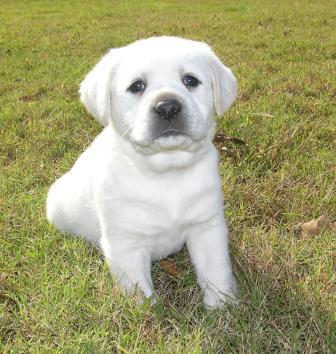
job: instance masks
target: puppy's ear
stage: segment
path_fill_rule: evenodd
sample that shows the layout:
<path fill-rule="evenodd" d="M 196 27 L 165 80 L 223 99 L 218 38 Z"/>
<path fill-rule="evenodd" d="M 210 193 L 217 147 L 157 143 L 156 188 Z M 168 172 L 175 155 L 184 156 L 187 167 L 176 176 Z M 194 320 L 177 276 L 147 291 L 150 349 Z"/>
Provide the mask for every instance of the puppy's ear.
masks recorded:
<path fill-rule="evenodd" d="M 105 126 L 107 126 L 111 121 L 111 83 L 113 76 L 117 69 L 118 64 L 120 61 L 120 48 L 116 49 L 111 49 L 87 75 L 80 85 L 80 98 L 87 110 L 93 117 Z"/>
<path fill-rule="evenodd" d="M 222 116 L 230 107 L 233 103 L 237 96 L 238 87 L 237 82 L 235 77 L 229 68 L 222 64 L 218 57 L 213 53 L 211 53 L 210 58 L 210 62 L 209 64 L 212 77 L 212 81 L 214 101 L 215 111 L 218 116 Z"/>

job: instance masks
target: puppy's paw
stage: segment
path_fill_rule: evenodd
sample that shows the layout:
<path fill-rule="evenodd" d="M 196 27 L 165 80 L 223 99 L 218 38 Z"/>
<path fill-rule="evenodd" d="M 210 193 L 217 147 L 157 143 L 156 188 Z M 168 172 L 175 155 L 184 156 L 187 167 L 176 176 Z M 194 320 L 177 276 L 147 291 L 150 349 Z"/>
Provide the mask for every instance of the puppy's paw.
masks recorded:
<path fill-rule="evenodd" d="M 203 299 L 204 307 L 207 309 L 213 309 L 222 308 L 228 304 L 232 304 L 238 306 L 238 301 L 235 297 L 234 294 L 225 293 L 218 295 L 220 294 L 215 294 L 208 292 L 206 294 L 205 292 Z"/>
<path fill-rule="evenodd" d="M 203 301 L 204 305 L 206 309 L 213 309 L 222 308 L 226 305 L 229 304 L 237 306 L 240 305 L 236 297 L 237 291 L 237 286 L 235 281 L 233 281 L 231 286 L 226 290 L 221 291 L 213 286 L 209 286 L 204 290 Z"/>
<path fill-rule="evenodd" d="M 143 290 L 137 285 L 131 285 L 127 287 L 120 287 L 120 285 L 119 285 L 121 291 L 122 291 L 123 295 L 128 297 L 132 299 L 136 304 L 141 305 L 145 303 L 147 303 L 151 305 L 155 305 L 157 303 L 157 299 L 155 294 L 153 292 L 150 296 L 146 296 Z"/>

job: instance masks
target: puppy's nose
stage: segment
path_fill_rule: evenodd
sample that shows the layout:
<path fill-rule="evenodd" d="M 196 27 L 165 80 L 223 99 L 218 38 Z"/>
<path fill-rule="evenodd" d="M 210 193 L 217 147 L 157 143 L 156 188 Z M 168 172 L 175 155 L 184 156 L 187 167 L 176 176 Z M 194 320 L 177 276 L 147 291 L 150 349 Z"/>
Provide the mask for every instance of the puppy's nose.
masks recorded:
<path fill-rule="evenodd" d="M 176 118 L 178 114 L 181 110 L 182 109 L 182 105 L 177 100 L 171 99 L 172 100 L 159 101 L 154 109 L 157 114 L 162 118 L 169 120 Z"/>

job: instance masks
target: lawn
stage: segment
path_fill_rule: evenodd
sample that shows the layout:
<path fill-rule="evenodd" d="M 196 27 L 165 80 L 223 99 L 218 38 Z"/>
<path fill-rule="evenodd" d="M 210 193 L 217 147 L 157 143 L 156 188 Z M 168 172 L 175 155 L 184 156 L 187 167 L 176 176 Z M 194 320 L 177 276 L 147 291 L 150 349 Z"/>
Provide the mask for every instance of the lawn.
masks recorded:
<path fill-rule="evenodd" d="M 0 308 L 0 353 L 38 353 L 61 352 L 70 353 L 153 352 L 166 353 L 251 352 L 336 353 L 336 230 L 328 227 L 315 235 L 301 233 L 301 223 L 324 214 L 331 223 L 336 221 L 336 7 L 334 1 L 89 1 L 0 1 Z M 240 290 L 240 306 L 211 312 L 204 311 L 192 268 L 186 251 L 170 258 L 178 273 L 175 277 L 158 264 L 154 265 L 154 282 L 161 302 L 156 306 L 136 305 L 133 300 L 123 297 L 112 281 L 103 258 L 94 248 L 80 240 L 62 235 L 46 222 L 45 203 L 48 186 L 67 170 L 102 129 L 85 111 L 78 98 L 79 84 L 87 72 L 110 47 L 121 46 L 140 38 L 162 34 L 175 35 L 208 42 L 237 76 L 240 88 L 239 99 L 224 118 L 218 119 L 218 133 L 241 139 L 244 143 L 216 138 L 221 157 L 220 166 L 229 224 L 231 253 Z"/>

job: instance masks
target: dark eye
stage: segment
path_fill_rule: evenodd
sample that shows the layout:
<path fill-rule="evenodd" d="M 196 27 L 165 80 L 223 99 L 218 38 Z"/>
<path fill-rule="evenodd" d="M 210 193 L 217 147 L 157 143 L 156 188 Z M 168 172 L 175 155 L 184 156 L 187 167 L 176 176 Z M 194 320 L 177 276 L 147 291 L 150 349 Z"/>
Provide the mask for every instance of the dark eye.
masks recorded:
<path fill-rule="evenodd" d="M 133 93 L 137 93 L 142 92 L 145 90 L 145 84 L 142 80 L 138 80 L 133 83 L 132 84 L 132 85 L 127 89 Z"/>
<path fill-rule="evenodd" d="M 183 77 L 183 84 L 187 87 L 196 87 L 201 83 L 197 78 L 193 76 L 188 74 Z"/>

